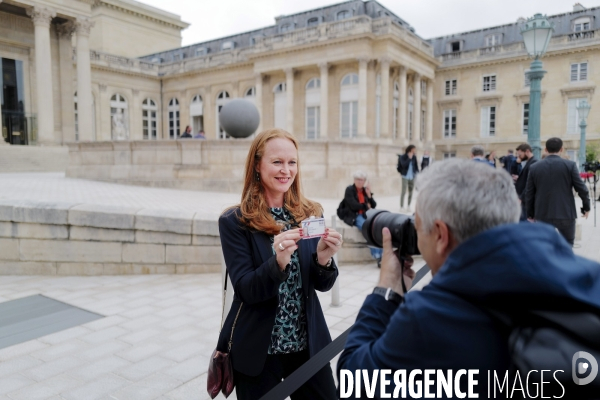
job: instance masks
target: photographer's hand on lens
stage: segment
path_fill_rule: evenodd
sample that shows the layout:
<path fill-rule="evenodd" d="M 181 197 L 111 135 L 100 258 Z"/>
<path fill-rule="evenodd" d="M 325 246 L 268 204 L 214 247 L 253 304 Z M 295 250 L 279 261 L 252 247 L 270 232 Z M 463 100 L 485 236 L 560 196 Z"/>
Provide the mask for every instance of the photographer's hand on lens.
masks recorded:
<path fill-rule="evenodd" d="M 296 229 L 288 230 L 274 237 L 273 247 L 276 253 L 276 260 L 281 271 L 284 271 L 290 262 L 292 254 L 298 247 L 297 242 L 301 239 L 302 231 L 301 227 Z"/>
<path fill-rule="evenodd" d="M 340 249 L 343 242 L 341 234 L 332 228 L 326 228 L 324 236 L 319 240 L 317 248 L 317 253 L 318 263 L 321 265 L 326 265 L 327 263 L 338 251 Z"/>
<path fill-rule="evenodd" d="M 392 246 L 392 241 L 391 234 L 388 228 L 383 228 L 382 233 L 383 243 L 383 254 L 381 264 L 380 279 L 377 286 L 391 289 L 400 295 L 404 296 L 404 291 L 402 285 L 402 278 L 408 291 L 411 287 L 416 273 L 412 269 L 413 261 L 412 257 L 408 256 L 405 258 L 404 275 L 402 272 L 402 265 Z"/>

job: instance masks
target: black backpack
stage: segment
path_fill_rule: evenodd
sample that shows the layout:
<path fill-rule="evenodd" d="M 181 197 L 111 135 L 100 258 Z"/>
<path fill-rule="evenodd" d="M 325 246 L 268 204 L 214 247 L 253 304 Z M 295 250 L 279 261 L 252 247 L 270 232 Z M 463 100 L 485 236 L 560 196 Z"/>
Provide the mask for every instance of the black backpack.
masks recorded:
<path fill-rule="evenodd" d="M 598 366 L 600 359 L 600 312 L 596 310 L 589 310 L 584 306 L 568 311 L 566 307 L 550 308 L 546 306 L 543 310 L 528 309 L 517 315 L 503 311 L 498 308 L 482 307 L 501 327 L 507 333 L 510 358 L 510 366 L 508 384 L 508 398 L 514 385 L 519 386 L 519 379 L 526 394 L 530 392 L 529 397 L 518 397 L 523 393 L 519 390 L 515 391 L 511 398 L 531 398 L 539 388 L 541 380 L 540 371 L 546 370 L 544 377 L 544 396 L 567 399 L 600 399 L 600 373 Z M 537 371 L 527 380 L 529 371 Z M 581 381 L 590 380 L 586 385 Z M 580 384 L 575 383 L 575 379 L 579 379 Z M 558 369 L 564 371 L 555 373 Z M 593 374 L 595 378 L 590 379 Z"/>

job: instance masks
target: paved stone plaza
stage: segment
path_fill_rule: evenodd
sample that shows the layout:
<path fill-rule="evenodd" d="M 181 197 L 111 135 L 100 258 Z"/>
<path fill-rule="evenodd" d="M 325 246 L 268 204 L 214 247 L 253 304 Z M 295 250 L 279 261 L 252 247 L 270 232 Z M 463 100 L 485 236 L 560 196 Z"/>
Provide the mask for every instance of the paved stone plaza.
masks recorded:
<path fill-rule="evenodd" d="M 106 316 L 96 321 L 0 350 L 0 399 L 110 399 L 114 400 L 153 399 L 205 399 L 208 358 L 214 348 L 221 319 L 220 298 L 220 273 L 189 275 L 77 276 L 67 277 L 45 276 L 0 276 L 0 302 L 40 294 Z M 237 195 L 134 187 L 64 178 L 62 174 L 15 173 L 0 175 L 0 200 L 15 200 L 74 201 L 86 203 L 174 210 L 197 210 L 206 213 L 206 217 L 216 218 L 222 209 L 238 201 Z M 341 307 L 331 307 L 331 293 L 323 293 L 319 296 L 332 336 L 336 337 L 352 324 L 363 301 L 377 282 L 379 272 L 374 263 L 358 265 L 342 265 L 339 278 Z M 600 228 L 593 228 L 593 213 L 588 220 L 583 220 L 583 240 L 576 243 L 578 253 L 600 261 Z M 377 198 L 380 208 L 398 211 L 398 197 Z M 334 215 L 339 200 L 322 200 L 326 216 Z M 423 260 L 417 259 L 417 269 L 423 265 Z"/>

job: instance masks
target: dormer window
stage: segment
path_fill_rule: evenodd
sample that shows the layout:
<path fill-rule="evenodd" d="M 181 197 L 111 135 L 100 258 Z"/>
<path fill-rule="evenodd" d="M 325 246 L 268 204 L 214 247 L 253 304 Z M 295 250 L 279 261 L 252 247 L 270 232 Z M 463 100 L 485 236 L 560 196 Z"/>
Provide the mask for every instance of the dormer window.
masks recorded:
<path fill-rule="evenodd" d="M 235 42 L 231 41 L 225 41 L 221 46 L 221 50 L 231 50 L 235 48 Z"/>
<path fill-rule="evenodd" d="M 345 10 L 338 12 L 336 16 L 336 20 L 342 20 L 347 19 L 352 17 L 352 15 L 350 11 L 348 10 Z"/>
<path fill-rule="evenodd" d="M 207 48 L 205 47 L 200 47 L 195 50 L 195 53 L 196 57 L 203 56 L 207 54 Z"/>
<path fill-rule="evenodd" d="M 577 19 L 573 21 L 573 31 L 575 32 L 586 31 L 591 29 L 591 22 L 590 17 L 583 17 Z"/>
<path fill-rule="evenodd" d="M 484 41 L 485 47 L 491 47 L 502 44 L 502 34 L 490 34 L 485 37 Z"/>
<path fill-rule="evenodd" d="M 291 31 L 293 29 L 292 24 L 288 23 L 280 26 L 280 33 L 285 33 L 283 32 Z"/>
<path fill-rule="evenodd" d="M 460 52 L 462 49 L 462 41 L 453 41 L 447 43 L 447 52 L 449 53 Z"/>
<path fill-rule="evenodd" d="M 315 26 L 319 24 L 319 19 L 316 17 L 308 19 L 307 24 L 308 27 Z"/>

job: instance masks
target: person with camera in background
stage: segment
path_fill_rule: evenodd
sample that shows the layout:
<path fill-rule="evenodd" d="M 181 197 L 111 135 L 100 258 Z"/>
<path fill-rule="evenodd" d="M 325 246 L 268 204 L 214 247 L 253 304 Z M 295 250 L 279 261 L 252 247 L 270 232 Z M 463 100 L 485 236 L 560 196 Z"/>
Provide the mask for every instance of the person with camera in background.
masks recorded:
<path fill-rule="evenodd" d="M 587 219 L 590 209 L 589 191 L 580 176 L 575 162 L 561 158 L 560 155 L 563 151 L 563 141 L 559 138 L 550 138 L 546 142 L 547 157 L 531 166 L 526 187 L 527 217 L 529 221 L 545 222 L 554 226 L 572 246 L 575 239 L 577 213 L 572 189 L 575 189 L 582 201 L 582 214 Z"/>
<path fill-rule="evenodd" d="M 348 336 L 344 350 L 338 361 L 338 378 L 350 371 L 363 370 L 369 377 L 377 370 L 405 370 L 407 376 L 413 371 L 437 370 L 480 369 L 479 379 L 485 382 L 487 370 L 498 371 L 503 377 L 511 362 L 507 334 L 484 307 L 499 304 L 508 312 L 520 313 L 523 308 L 537 304 L 576 303 L 578 307 L 592 307 L 600 314 L 600 264 L 577 256 L 553 228 L 543 224 L 518 224 L 520 208 L 511 177 L 503 171 L 489 168 L 487 164 L 457 159 L 436 162 L 420 174 L 416 183 L 418 194 L 416 202 L 415 226 L 418 248 L 433 275 L 431 282 L 420 291 L 405 292 L 411 285 L 414 273 L 410 256 L 403 257 L 404 267 L 399 259 L 404 243 L 395 232 L 394 243 L 402 243 L 398 253 L 393 252 L 391 231 L 399 232 L 396 226 L 382 227 L 383 255 L 379 281 L 372 294 L 367 297 Z M 371 220 L 365 223 L 374 225 L 366 231 L 378 232 L 377 219 Z M 480 397 L 485 397 L 487 386 L 479 385 Z M 375 392 L 379 399 L 381 386 L 378 380 Z M 390 393 L 395 387 L 393 379 L 391 385 Z"/>

